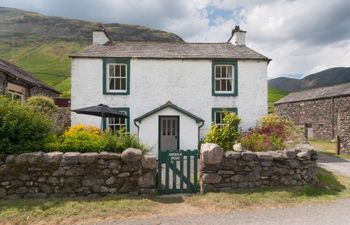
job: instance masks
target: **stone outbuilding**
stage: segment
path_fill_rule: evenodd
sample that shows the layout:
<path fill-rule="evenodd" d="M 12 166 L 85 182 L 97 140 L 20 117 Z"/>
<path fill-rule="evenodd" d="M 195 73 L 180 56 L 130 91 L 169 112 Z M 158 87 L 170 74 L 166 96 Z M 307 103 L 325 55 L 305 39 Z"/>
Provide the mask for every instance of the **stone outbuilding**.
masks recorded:
<path fill-rule="evenodd" d="M 39 80 L 35 78 L 32 74 L 9 62 L 0 59 L 0 95 L 4 94 L 8 94 L 13 99 L 17 99 L 21 101 L 25 101 L 28 97 L 38 95 L 43 95 L 51 97 L 58 97 L 60 93 L 59 91 Z"/>
<path fill-rule="evenodd" d="M 305 133 L 308 138 L 313 138 L 331 140 L 339 136 L 341 141 L 340 145 L 341 147 L 341 151 L 344 151 L 345 147 L 350 148 L 350 137 L 349 139 L 350 131 L 349 123 L 350 93 L 350 83 L 345 83 L 345 84 L 311 89 L 298 92 L 294 92 L 289 94 L 285 97 L 275 103 L 275 111 L 277 114 L 290 119 L 297 124 L 305 129 Z"/>

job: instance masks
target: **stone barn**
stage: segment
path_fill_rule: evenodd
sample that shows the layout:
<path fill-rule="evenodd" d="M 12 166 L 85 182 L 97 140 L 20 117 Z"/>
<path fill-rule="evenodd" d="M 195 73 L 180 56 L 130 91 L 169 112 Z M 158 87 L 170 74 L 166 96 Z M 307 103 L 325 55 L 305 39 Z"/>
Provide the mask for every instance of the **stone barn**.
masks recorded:
<path fill-rule="evenodd" d="M 349 128 L 350 88 L 350 83 L 345 83 L 345 84 L 311 89 L 298 92 L 294 92 L 289 94 L 275 103 L 275 111 L 277 114 L 290 119 L 297 124 L 305 129 L 305 133 L 308 138 L 313 139 L 311 138 L 330 140 L 335 139 L 337 135 L 342 139 L 341 148 L 342 149 L 350 147 L 350 140 L 349 136 L 350 132 Z"/>

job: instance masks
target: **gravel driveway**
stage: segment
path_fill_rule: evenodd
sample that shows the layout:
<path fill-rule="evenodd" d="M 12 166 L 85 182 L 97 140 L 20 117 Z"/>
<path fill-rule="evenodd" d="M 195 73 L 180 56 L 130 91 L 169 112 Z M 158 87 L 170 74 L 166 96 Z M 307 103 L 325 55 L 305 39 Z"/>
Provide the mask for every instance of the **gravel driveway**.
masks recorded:
<path fill-rule="evenodd" d="M 331 171 L 333 171 L 343 175 L 346 176 L 350 177 L 350 161 L 348 160 L 335 157 L 323 154 L 320 154 L 319 161 L 318 159 L 318 164 L 322 167 Z"/>
<path fill-rule="evenodd" d="M 188 224 L 211 225 L 231 224 L 240 225 L 296 225 L 294 224 L 303 225 L 350 225 L 350 215 L 349 211 L 350 207 L 350 199 L 345 200 L 339 200 L 335 202 L 323 204 L 312 204 L 305 206 L 292 208 L 270 209 L 245 212 L 241 212 L 221 214 L 209 213 L 211 214 L 178 216 L 174 217 L 162 217 L 150 219 L 121 221 L 117 221 L 110 223 L 98 223 L 98 225 L 117 225 L 121 224 L 126 225 L 172 225 L 190 225 Z"/>

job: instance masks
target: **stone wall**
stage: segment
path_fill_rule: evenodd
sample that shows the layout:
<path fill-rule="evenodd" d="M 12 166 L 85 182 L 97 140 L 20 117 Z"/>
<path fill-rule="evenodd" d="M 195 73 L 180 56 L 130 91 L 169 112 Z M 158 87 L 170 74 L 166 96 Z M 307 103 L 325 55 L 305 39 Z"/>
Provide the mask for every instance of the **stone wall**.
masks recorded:
<path fill-rule="evenodd" d="M 277 104 L 274 109 L 277 114 L 290 119 L 295 123 L 301 126 L 307 125 L 312 127 L 313 131 L 313 137 L 321 139 L 334 139 L 338 132 L 337 129 L 338 125 L 337 124 L 338 113 L 345 107 L 350 107 L 350 96 L 340 96 L 340 97 L 320 99 L 306 101 Z"/>
<path fill-rule="evenodd" d="M 200 172 L 200 185 L 202 193 L 217 191 L 224 191 L 232 189 L 271 186 L 289 186 L 302 185 L 315 182 L 317 173 L 317 154 L 311 145 L 299 145 L 290 150 L 271 152 L 252 152 L 248 151 L 238 152 L 233 151 L 224 153 L 220 146 L 213 144 L 203 144 L 201 147 Z"/>
<path fill-rule="evenodd" d="M 156 159 L 153 157 L 143 156 L 141 150 L 129 148 L 122 153 L 109 153 L 105 152 L 97 153 L 79 153 L 75 152 L 67 153 L 56 152 L 46 153 L 39 152 L 16 155 L 0 155 L 0 198 L 37 197 L 63 197 L 86 196 L 101 196 L 120 193 L 137 193 L 154 194 L 156 191 Z"/>
<path fill-rule="evenodd" d="M 61 134 L 62 133 L 68 128 L 71 126 L 71 112 L 69 107 L 58 107 L 55 114 L 54 113 L 55 127 L 55 131 L 57 134 Z"/>
<path fill-rule="evenodd" d="M 338 131 L 339 129 L 340 145 L 340 154 L 350 154 L 350 108 L 348 108 L 346 109 L 341 111 L 341 112 L 338 119 L 339 119 L 338 124 L 339 126 Z"/>
<path fill-rule="evenodd" d="M 46 89 L 39 87 L 34 87 L 30 89 L 30 95 L 32 96 L 36 96 L 41 95 L 50 97 L 54 98 L 55 97 L 59 97 L 59 93 L 54 92 L 47 89 Z"/>

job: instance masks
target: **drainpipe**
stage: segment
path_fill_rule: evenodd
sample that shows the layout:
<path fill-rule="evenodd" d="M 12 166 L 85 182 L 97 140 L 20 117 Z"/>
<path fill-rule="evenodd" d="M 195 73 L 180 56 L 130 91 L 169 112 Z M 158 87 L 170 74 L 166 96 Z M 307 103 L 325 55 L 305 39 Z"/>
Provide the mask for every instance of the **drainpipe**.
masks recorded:
<path fill-rule="evenodd" d="M 134 120 L 134 124 L 137 128 L 137 135 L 139 141 L 139 125 L 138 125 L 136 120 Z"/>
<path fill-rule="evenodd" d="M 198 128 L 198 152 L 200 155 L 200 127 L 201 129 L 204 125 L 204 121 L 201 121 L 201 124 Z"/>

